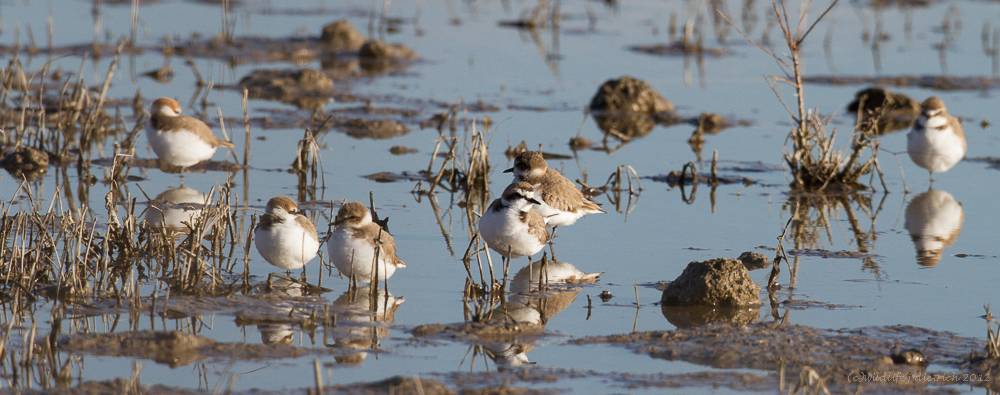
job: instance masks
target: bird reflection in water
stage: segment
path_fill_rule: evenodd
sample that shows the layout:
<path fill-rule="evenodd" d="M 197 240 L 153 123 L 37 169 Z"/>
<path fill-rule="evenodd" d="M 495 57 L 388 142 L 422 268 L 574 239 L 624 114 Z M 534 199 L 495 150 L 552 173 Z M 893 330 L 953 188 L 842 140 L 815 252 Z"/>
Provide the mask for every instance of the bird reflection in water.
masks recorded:
<path fill-rule="evenodd" d="M 336 299 L 332 304 L 336 309 L 336 324 L 330 328 L 335 343 L 326 346 L 344 350 L 344 354 L 339 352 L 335 359 L 338 363 L 359 364 L 367 357 L 368 351 L 378 349 L 381 339 L 388 335 L 390 331 L 388 325 L 393 322 L 395 312 L 405 300 L 402 296 L 396 297 L 386 290 L 379 288 L 373 293 L 370 285 L 349 290 Z"/>
<path fill-rule="evenodd" d="M 292 345 L 298 329 L 301 329 L 301 325 L 292 319 L 294 306 L 281 300 L 274 303 L 263 304 L 267 317 L 282 317 L 278 319 L 268 320 L 263 319 L 258 322 L 257 327 L 260 333 L 262 343 L 270 345 Z M 284 297 L 299 297 L 303 296 L 302 284 L 282 277 L 277 277 L 270 283 L 269 294 Z"/>
<path fill-rule="evenodd" d="M 571 264 L 564 262 L 550 261 L 543 256 L 542 260 L 534 262 L 518 271 L 512 279 L 507 301 L 492 311 L 492 317 L 503 322 L 511 322 L 521 325 L 535 325 L 544 327 L 549 320 L 572 304 L 578 293 L 566 284 L 595 283 L 602 273 L 587 273 L 581 271 Z M 484 353 L 494 361 L 498 367 L 515 367 L 532 364 L 528 359 L 527 352 L 535 349 L 534 345 L 510 342 L 488 342 L 483 345 Z"/>
<path fill-rule="evenodd" d="M 150 203 L 150 207 L 145 214 L 145 220 L 154 227 L 164 228 L 171 235 L 187 234 L 190 230 L 183 222 L 192 224 L 198 219 L 207 200 L 207 196 L 191 188 L 183 186 L 166 190 L 155 197 Z"/>
<path fill-rule="evenodd" d="M 919 264 L 925 266 L 934 266 L 938 264 L 942 256 L 943 249 L 952 245 L 960 234 L 964 218 L 964 212 L 960 203 L 949 193 L 941 190 L 931 189 L 914 197 L 906 207 L 905 216 L 905 228 L 909 233 L 916 249 L 916 257 Z"/>

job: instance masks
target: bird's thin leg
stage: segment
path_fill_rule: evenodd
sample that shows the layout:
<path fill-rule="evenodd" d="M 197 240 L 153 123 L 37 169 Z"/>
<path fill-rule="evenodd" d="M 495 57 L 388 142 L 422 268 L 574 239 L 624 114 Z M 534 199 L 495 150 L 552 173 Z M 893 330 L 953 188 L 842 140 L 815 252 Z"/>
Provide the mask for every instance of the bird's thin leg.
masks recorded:
<path fill-rule="evenodd" d="M 553 247 L 553 243 L 552 242 L 554 239 L 557 226 L 554 226 L 551 234 L 549 238 L 550 255 L 551 255 L 553 260 L 556 260 Z"/>

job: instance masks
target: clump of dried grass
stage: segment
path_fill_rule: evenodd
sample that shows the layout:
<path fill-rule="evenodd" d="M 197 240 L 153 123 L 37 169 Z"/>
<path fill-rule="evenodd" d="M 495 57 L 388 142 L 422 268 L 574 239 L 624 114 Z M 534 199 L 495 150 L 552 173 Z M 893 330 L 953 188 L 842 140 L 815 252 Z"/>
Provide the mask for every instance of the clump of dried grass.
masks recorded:
<path fill-rule="evenodd" d="M 997 329 L 995 331 L 991 328 L 996 322 L 990 310 L 990 304 L 987 304 L 984 308 L 986 313 L 983 317 L 987 324 L 987 358 L 1000 358 L 1000 325 L 997 325 Z"/>
<path fill-rule="evenodd" d="M 840 1 L 834 0 L 810 26 L 806 26 L 806 14 L 811 3 L 804 4 L 796 26 L 792 26 L 784 0 L 773 4 L 773 13 L 782 32 L 788 51 L 788 56 L 781 56 L 759 44 L 744 33 L 720 11 L 717 12 L 748 40 L 776 60 L 784 76 L 768 75 L 768 83 L 785 107 L 796 126 L 789 134 L 787 140 L 791 145 L 790 149 L 786 148 L 783 158 L 792 174 L 791 188 L 798 191 L 848 191 L 866 188 L 860 181 L 861 177 L 879 168 L 875 154 L 879 148 L 873 120 L 858 123 L 854 129 L 849 146 L 845 148 L 835 148 L 836 129 L 828 130 L 830 119 L 823 119 L 815 109 L 807 109 L 806 104 L 800 53 L 804 40 L 823 17 Z M 778 91 L 782 83 L 795 89 L 796 109 L 790 108 Z"/>

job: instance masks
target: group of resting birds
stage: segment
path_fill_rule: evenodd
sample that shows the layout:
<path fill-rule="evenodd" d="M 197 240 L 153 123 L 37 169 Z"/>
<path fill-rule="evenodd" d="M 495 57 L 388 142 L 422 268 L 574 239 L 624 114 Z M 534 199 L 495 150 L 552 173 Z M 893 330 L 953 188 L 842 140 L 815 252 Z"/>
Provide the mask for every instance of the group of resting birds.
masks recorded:
<path fill-rule="evenodd" d="M 579 188 L 557 171 L 549 168 L 541 153 L 526 150 L 516 157 L 512 168 L 504 171 L 513 173 L 514 179 L 483 213 L 479 223 L 479 233 L 488 246 L 508 259 L 531 256 L 540 251 L 551 238 L 547 228 L 570 225 L 586 214 L 605 213 L 598 204 L 586 198 Z M 362 203 L 351 202 L 341 205 L 334 222 L 336 228 L 327 242 L 330 259 L 342 274 L 359 282 L 383 281 L 405 265 L 396 255 L 393 237 L 372 220 L 371 212 Z M 153 101 L 147 137 L 153 150 L 160 160 L 184 169 L 211 158 L 218 147 L 232 148 L 233 144 L 217 137 L 206 124 L 195 118 L 180 115 L 181 107 L 177 101 L 169 98 L 160 98 Z M 301 214 L 293 200 L 283 195 L 270 199 L 254 233 L 258 252 L 272 265 L 288 270 L 300 269 L 317 255 L 319 240 L 316 229 L 310 220 Z M 947 171 L 964 157 L 967 146 L 960 120 L 948 114 L 942 99 L 931 97 L 922 102 L 921 113 L 908 135 L 908 152 L 913 162 L 929 171 L 933 183 L 933 173 Z"/>
<path fill-rule="evenodd" d="M 342 274 L 359 282 L 382 281 L 391 276 L 397 268 L 405 267 L 404 262 L 396 256 L 394 240 L 390 234 L 373 222 L 370 211 L 358 201 L 341 204 L 334 222 L 336 229 L 330 236 L 327 245 L 330 260 Z M 195 118 L 181 115 L 181 106 L 176 100 L 168 98 L 158 98 L 151 105 L 151 117 L 146 133 L 151 146 L 159 159 L 167 163 L 184 169 L 211 158 L 218 147 L 232 148 L 233 144 L 217 137 L 205 123 Z M 269 200 L 264 213 L 254 232 L 257 250 L 266 261 L 275 266 L 289 271 L 299 269 L 317 256 L 320 243 L 315 225 L 299 211 L 295 201 L 285 196 L 278 196 Z M 372 264 L 378 255 L 378 266 Z"/>

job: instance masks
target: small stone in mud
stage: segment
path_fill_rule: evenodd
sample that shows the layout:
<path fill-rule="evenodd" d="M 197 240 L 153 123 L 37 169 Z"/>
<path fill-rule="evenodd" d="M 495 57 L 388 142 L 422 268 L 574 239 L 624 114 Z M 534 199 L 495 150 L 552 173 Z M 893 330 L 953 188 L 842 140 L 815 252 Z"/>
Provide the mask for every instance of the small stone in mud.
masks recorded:
<path fill-rule="evenodd" d="M 906 365 L 923 366 L 927 365 L 927 362 L 923 354 L 919 350 L 909 349 L 891 354 L 891 358 L 894 364 Z"/>
<path fill-rule="evenodd" d="M 699 118 L 698 123 L 697 130 L 704 134 L 716 134 L 722 130 L 730 126 L 728 121 L 717 114 L 713 113 L 702 113 Z"/>
<path fill-rule="evenodd" d="M 751 279 L 747 270 L 740 260 L 720 258 L 707 261 L 696 261 L 689 263 L 682 273 L 673 281 L 663 293 L 661 302 L 666 305 L 697 305 L 720 306 L 754 306 L 760 304 L 760 287 Z"/>
<path fill-rule="evenodd" d="M 571 150 L 575 151 L 580 150 L 586 149 L 592 146 L 593 142 L 583 137 L 575 137 L 570 139 L 569 143 Z"/>
<path fill-rule="evenodd" d="M 610 291 L 604 290 L 598 295 L 602 302 L 606 302 L 610 301 L 613 297 L 613 295 L 609 292 Z"/>
<path fill-rule="evenodd" d="M 403 146 L 394 146 L 390 148 L 390 153 L 394 155 L 402 155 L 419 152 L 419 150 L 415 148 L 411 148 Z"/>
<path fill-rule="evenodd" d="M 737 259 L 749 270 L 754 270 L 767 268 L 773 265 L 769 258 L 762 254 L 750 251 L 748 251 L 741 254 Z"/>
<path fill-rule="evenodd" d="M 333 50 L 352 51 L 357 51 L 365 42 L 364 37 L 346 20 L 339 20 L 323 27 L 322 33 L 320 39 L 327 47 Z"/>
<path fill-rule="evenodd" d="M 627 76 L 617 79 L 609 80 L 602 84 L 591 100 L 589 108 L 593 111 L 620 112 L 634 112 L 654 115 L 665 112 L 670 113 L 674 111 L 674 106 L 666 99 L 653 89 L 644 81 Z"/>

